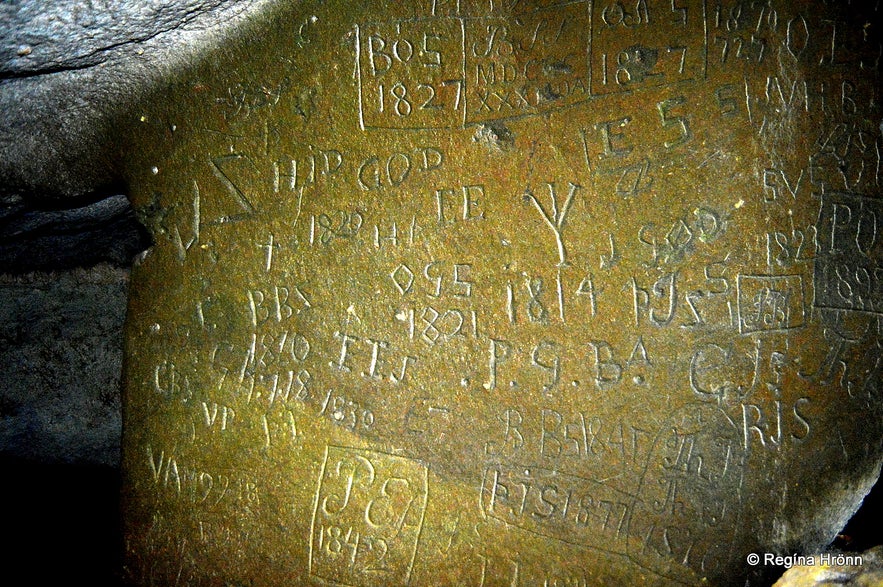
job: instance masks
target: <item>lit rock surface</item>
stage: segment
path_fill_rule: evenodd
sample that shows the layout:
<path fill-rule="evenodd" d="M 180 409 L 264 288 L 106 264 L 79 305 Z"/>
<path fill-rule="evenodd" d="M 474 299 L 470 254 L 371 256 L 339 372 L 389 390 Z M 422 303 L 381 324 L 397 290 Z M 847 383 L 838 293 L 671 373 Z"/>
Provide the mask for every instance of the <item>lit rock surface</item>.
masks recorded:
<path fill-rule="evenodd" d="M 133 269 L 128 332 L 124 449 L 127 569 L 134 582 L 340 583 L 354 586 L 464 584 L 765 584 L 772 569 L 747 567 L 748 552 L 815 552 L 834 539 L 879 474 L 883 448 L 880 268 L 880 132 L 878 11 L 819 2 L 706 6 L 707 2 L 642 2 L 631 12 L 620 2 L 410 2 L 371 4 L 329 1 L 279 5 L 135 109 L 121 122 L 131 142 L 122 163 L 134 203 L 156 243 Z"/>

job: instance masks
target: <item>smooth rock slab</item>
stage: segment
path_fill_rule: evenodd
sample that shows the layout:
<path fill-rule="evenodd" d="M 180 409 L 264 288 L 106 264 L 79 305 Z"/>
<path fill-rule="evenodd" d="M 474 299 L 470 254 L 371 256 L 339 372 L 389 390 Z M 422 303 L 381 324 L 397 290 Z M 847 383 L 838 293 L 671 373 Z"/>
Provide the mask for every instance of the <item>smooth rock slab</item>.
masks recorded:
<path fill-rule="evenodd" d="M 767 570 L 745 562 L 749 552 L 813 552 L 832 540 L 879 474 L 881 461 L 880 216 L 879 12 L 815 3 L 709 3 L 663 2 L 408 3 L 368 7 L 342 1 L 279 5 L 119 119 L 126 183 L 157 244 L 133 270 L 127 338 L 124 447 L 127 571 L 134 583 L 414 585 L 457 584 L 739 584 L 764 581 Z"/>

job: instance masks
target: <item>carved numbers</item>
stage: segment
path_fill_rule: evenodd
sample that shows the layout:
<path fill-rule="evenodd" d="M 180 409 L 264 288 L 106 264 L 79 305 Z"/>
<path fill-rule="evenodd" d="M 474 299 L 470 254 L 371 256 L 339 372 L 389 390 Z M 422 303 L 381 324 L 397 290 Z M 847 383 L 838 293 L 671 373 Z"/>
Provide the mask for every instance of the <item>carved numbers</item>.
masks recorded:
<path fill-rule="evenodd" d="M 310 576 L 351 586 L 407 585 L 412 570 L 427 501 L 427 470 L 419 463 L 400 457 L 362 449 L 328 446 L 315 495 L 314 512 L 311 527 L 309 562 Z"/>

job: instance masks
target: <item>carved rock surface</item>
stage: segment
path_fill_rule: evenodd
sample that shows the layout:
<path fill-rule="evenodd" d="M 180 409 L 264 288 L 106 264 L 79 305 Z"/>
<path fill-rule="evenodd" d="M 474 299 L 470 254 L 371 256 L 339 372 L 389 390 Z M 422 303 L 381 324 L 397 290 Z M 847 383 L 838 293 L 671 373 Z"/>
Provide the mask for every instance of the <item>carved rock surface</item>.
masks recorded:
<path fill-rule="evenodd" d="M 107 148 L 157 244 L 134 270 L 127 351 L 124 453 L 128 575 L 135 584 L 333 582 L 348 585 L 495 584 L 739 584 L 764 581 L 766 569 L 745 564 L 747 552 L 811 552 L 830 542 L 879 473 L 881 456 L 879 222 L 880 211 L 879 16 L 874 7 L 808 3 L 686 2 L 418 2 L 368 7 L 333 1 L 274 6 L 132 106 L 117 100 L 111 127 L 127 138 Z M 74 193 L 80 180 L 95 183 L 107 168 L 80 175 L 72 158 L 69 175 L 45 182 L 57 193 Z"/>

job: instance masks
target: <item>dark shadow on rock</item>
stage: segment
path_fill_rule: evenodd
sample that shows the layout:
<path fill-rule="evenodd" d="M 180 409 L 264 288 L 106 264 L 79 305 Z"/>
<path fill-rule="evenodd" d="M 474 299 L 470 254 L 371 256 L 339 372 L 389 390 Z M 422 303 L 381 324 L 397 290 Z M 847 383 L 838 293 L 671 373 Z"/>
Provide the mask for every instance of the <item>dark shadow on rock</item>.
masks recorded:
<path fill-rule="evenodd" d="M 94 266 L 99 263 L 108 263 L 120 267 L 129 267 L 134 256 L 147 248 L 151 243 L 148 232 L 138 221 L 126 197 L 122 195 L 113 195 L 92 201 L 81 198 L 77 201 L 62 200 L 56 204 L 65 204 L 65 209 L 42 206 L 36 201 L 18 201 L 0 205 L 0 273 L 20 274 L 32 271 L 55 271 Z"/>

